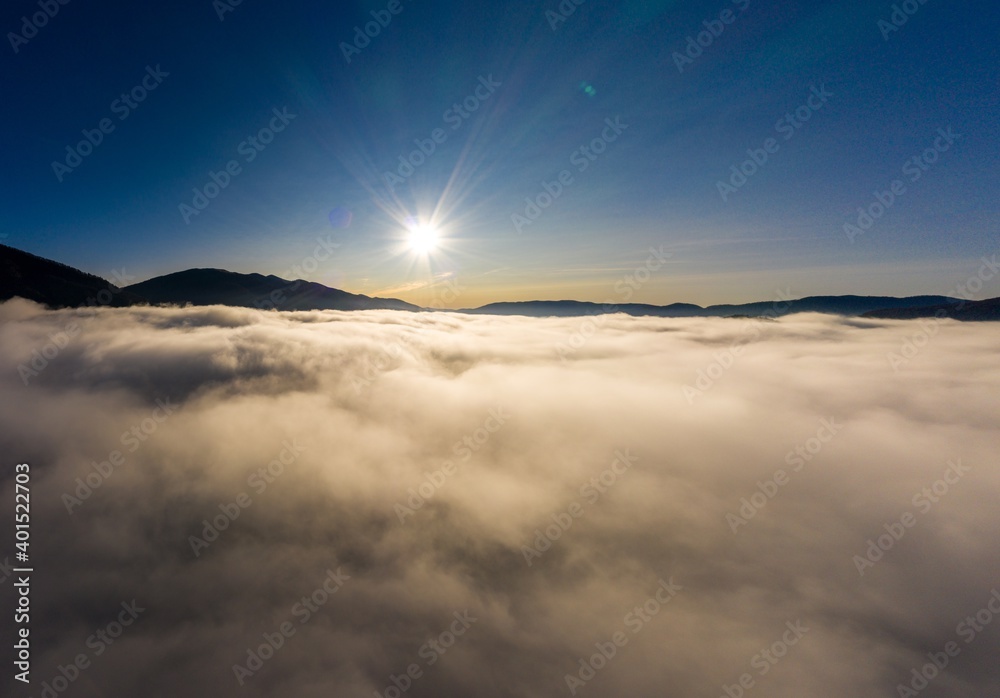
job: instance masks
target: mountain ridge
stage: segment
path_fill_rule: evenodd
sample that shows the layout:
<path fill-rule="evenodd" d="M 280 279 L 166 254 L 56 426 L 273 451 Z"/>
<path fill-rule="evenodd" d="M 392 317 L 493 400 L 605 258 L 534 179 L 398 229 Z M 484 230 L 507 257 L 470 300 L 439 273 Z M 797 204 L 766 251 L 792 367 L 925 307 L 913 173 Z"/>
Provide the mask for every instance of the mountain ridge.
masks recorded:
<path fill-rule="evenodd" d="M 18 296 L 55 308 L 94 306 L 125 307 L 135 305 L 218 305 L 290 311 L 387 309 L 414 312 L 436 312 L 398 299 L 371 297 L 300 279 L 291 281 L 274 275 L 247 274 L 214 268 L 197 268 L 174 272 L 120 288 L 108 281 L 65 264 L 0 244 L 0 302 Z M 966 301 L 946 296 L 925 295 L 906 297 L 845 295 L 841 296 L 813 296 L 797 299 L 703 306 L 680 302 L 663 305 L 635 303 L 614 304 L 571 300 L 548 301 L 544 300 L 497 302 L 474 308 L 447 311 L 467 314 L 548 317 L 579 317 L 608 313 L 623 313 L 638 317 L 695 317 L 780 316 L 803 311 L 886 319 L 903 319 L 938 316 L 966 320 L 1000 320 L 1000 299 Z"/>
<path fill-rule="evenodd" d="M 272 275 L 246 274 L 211 268 L 195 268 L 161 276 L 126 287 L 130 291 L 147 299 L 154 304 L 228 305 L 238 307 L 255 307 L 261 309 L 292 310 L 346 310 L 383 309 L 419 311 L 421 307 L 396 299 L 376 298 L 348 292 L 305 280 L 288 280 Z"/>
<path fill-rule="evenodd" d="M 882 309 L 867 312 L 861 317 L 877 319 L 887 319 L 906 320 L 932 318 L 957 320 L 971 322 L 1000 321 L 1000 298 L 993 298 L 980 301 L 964 301 L 957 304 L 942 304 L 908 308 Z"/>
<path fill-rule="evenodd" d="M 102 278 L 85 272 L 65 264 L 5 245 L 0 244 L 0 301 L 17 296 L 55 308 L 78 307 L 106 305 L 112 307 L 125 307 L 139 303 L 142 299 Z"/>
<path fill-rule="evenodd" d="M 663 306 L 644 304 L 606 304 L 582 301 L 524 301 L 491 303 L 481 307 L 456 311 L 471 314 L 524 315 L 535 317 L 569 317 L 598 314 L 602 312 L 621 312 L 635 316 L 676 317 L 726 317 L 734 315 L 769 315 L 780 316 L 801 312 L 816 312 L 854 316 L 873 311 L 933 306 L 948 306 L 961 303 L 960 299 L 944 296 L 926 295 L 906 297 L 845 295 L 841 296 L 813 296 L 785 301 L 765 301 L 740 304 L 721 304 L 704 307 L 686 303 L 676 303 Z"/>

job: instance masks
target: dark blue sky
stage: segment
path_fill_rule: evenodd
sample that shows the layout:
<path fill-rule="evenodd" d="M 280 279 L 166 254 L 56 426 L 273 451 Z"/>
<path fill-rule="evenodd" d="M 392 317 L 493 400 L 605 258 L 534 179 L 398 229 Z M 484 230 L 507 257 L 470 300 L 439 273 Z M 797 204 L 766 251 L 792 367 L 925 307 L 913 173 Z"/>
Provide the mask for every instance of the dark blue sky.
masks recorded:
<path fill-rule="evenodd" d="M 777 293 L 948 293 L 1000 250 L 1000 52 L 1000 12 L 989 2 L 904 4 L 915 13 L 892 26 L 893 2 L 783 3 L 762 1 L 586 0 L 563 19 L 557 2 L 324 2 L 245 0 L 219 18 L 222 2 L 92 3 L 72 0 L 33 32 L 39 2 L 16 1 L 0 12 L 3 31 L 0 229 L 6 243 L 108 277 L 123 268 L 138 280 L 199 265 L 290 276 L 297 265 L 305 277 L 347 290 L 461 307 L 526 298 L 623 299 L 615 284 L 646 262 L 652 246 L 672 255 L 630 299 L 656 303 L 767 300 Z M 413 253 L 405 244 L 408 217 L 436 226 L 443 240 L 428 256 Z M 347 61 L 343 47 L 374 13 L 390 23 Z M 237 175 L 194 216 L 196 195 L 232 162 Z M 890 191 L 895 179 L 901 192 L 870 227 L 858 228 L 859 206 L 880 211 L 875 192 Z M 79 161 L 66 153 L 105 120 L 101 142 Z M 419 146 L 435 150 L 410 172 L 399 163 Z M 562 190 L 544 210 L 527 207 L 526 197 L 542 204 L 562 174 Z M 340 246 L 314 260 L 317 238 Z M 135 88 L 143 102 L 115 101 Z M 732 180 L 734 164 L 753 174 Z M 384 174 L 400 176 L 389 193 Z M 980 296 L 998 295 L 995 280 Z"/>

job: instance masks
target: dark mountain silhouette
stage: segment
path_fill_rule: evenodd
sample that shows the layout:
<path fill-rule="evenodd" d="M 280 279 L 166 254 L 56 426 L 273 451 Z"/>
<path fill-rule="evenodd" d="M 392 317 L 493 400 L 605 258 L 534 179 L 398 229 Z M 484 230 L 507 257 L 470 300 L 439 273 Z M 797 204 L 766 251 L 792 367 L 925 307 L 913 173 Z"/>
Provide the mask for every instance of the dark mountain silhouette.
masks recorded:
<path fill-rule="evenodd" d="M 909 308 L 881 309 L 865 313 L 863 317 L 883 319 L 899 319 L 904 320 L 935 317 L 956 319 L 962 321 L 1000 321 L 1000 297 L 981 301 L 969 301 L 957 304 L 943 304 Z"/>
<path fill-rule="evenodd" d="M 383 309 L 418 311 L 420 307 L 395 299 L 374 298 L 327 287 L 321 284 L 302 280 L 290 281 L 271 275 L 245 274 L 216 269 L 193 269 L 157 277 L 125 288 L 155 304 L 222 305 L 291 311 L 296 310 L 350 310 Z"/>
<path fill-rule="evenodd" d="M 0 302 L 18 296 L 56 308 L 106 305 L 120 307 L 140 304 L 217 305 L 283 310 L 345 310 L 387 309 L 411 311 L 427 310 L 401 300 L 369 297 L 302 280 L 291 281 L 271 275 L 237 273 L 218 269 L 192 269 L 157 277 L 122 289 L 95 275 L 0 244 Z M 634 316 L 679 317 L 746 317 L 779 316 L 799 312 L 812 312 L 891 319 L 925 318 L 937 315 L 964 320 L 1000 320 L 1000 299 L 964 303 L 958 299 L 944 296 L 918 296 L 904 298 L 848 295 L 844 296 L 818 296 L 783 302 L 761 302 L 703 307 L 683 302 L 662 306 L 644 304 L 607 304 L 566 300 L 492 303 L 479 308 L 456 311 L 473 314 L 518 315 L 537 317 L 574 317 L 619 312 Z"/>
<path fill-rule="evenodd" d="M 106 280 L 60 263 L 0 244 L 0 302 L 17 296 L 55 308 L 98 306 L 124 307 L 144 302 L 142 298 L 129 291 L 121 289 Z"/>
<path fill-rule="evenodd" d="M 903 298 L 872 296 L 850 296 L 818 296 L 783 302 L 756 302 L 744 304 L 715 305 L 704 308 L 696 305 L 679 303 L 663 306 L 636 304 L 607 305 L 596 303 L 573 301 L 535 301 L 494 303 L 474 309 L 467 309 L 460 312 L 479 314 L 518 315 L 537 317 L 566 317 L 591 315 L 609 312 L 620 312 L 635 316 L 679 317 L 778 316 L 802 312 L 814 312 L 854 316 L 875 310 L 915 308 L 931 305 L 948 305 L 960 303 L 959 299 L 942 296 L 919 296 Z"/>
<path fill-rule="evenodd" d="M 702 313 L 703 309 L 696 305 L 680 303 L 664 306 L 641 304 L 610 304 L 565 300 L 550 301 L 497 302 L 477 308 L 458 311 L 471 314 L 516 315 L 538 317 L 571 317 L 620 312 L 636 316 L 684 317 L 696 316 Z"/>

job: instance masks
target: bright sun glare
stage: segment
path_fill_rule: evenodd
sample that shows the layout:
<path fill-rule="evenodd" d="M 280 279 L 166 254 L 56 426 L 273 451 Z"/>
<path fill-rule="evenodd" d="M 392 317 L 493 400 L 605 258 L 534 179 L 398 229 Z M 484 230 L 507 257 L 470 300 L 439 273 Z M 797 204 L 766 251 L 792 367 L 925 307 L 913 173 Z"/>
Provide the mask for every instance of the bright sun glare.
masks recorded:
<path fill-rule="evenodd" d="M 410 232 L 409 241 L 410 249 L 415 252 L 422 254 L 426 254 L 432 251 L 436 247 L 438 239 L 438 233 L 433 227 L 426 225 L 420 225 L 412 228 Z"/>

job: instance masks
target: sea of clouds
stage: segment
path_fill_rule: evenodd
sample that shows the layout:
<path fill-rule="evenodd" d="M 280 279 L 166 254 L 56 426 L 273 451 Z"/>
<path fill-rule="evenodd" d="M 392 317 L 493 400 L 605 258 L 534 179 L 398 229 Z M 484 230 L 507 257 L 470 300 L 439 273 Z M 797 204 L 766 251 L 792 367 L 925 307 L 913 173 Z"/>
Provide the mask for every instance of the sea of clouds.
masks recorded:
<path fill-rule="evenodd" d="M 531 318 L 384 311 L 272 313 L 222 307 L 49 310 L 18 299 L 0 305 L 0 487 L 6 520 L 13 512 L 15 464 L 31 465 L 32 687 L 13 682 L 11 639 L 3 635 L 4 695 L 188 697 L 467 696 L 871 697 L 904 695 L 971 697 L 1000 696 L 1000 616 L 1000 514 L 1000 328 L 993 324 L 874 321 L 807 314 L 778 319 Z M 0 574 L 4 608 L 14 605 L 11 551 Z M 11 525 L 3 552 L 14 550 Z"/>

